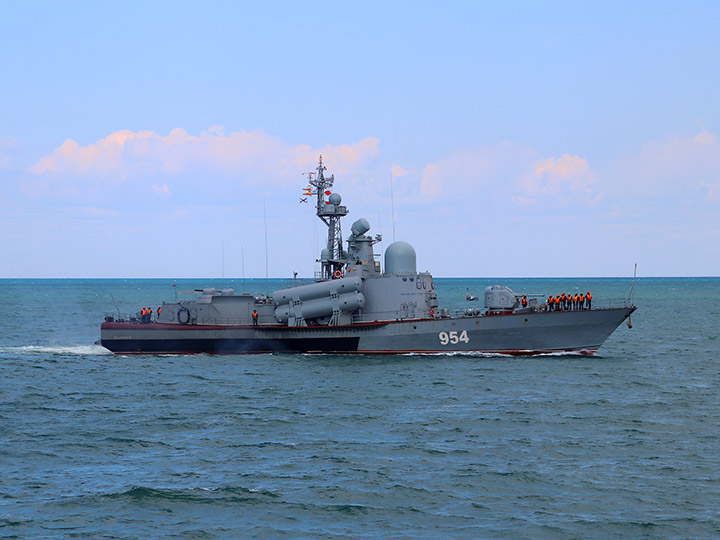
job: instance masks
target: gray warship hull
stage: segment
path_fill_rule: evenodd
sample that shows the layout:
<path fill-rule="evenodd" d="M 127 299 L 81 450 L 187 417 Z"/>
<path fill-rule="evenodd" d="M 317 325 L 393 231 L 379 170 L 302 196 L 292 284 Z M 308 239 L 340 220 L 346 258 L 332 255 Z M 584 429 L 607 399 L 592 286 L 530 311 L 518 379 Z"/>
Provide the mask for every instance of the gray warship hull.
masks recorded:
<path fill-rule="evenodd" d="M 593 354 L 619 325 L 632 314 L 634 306 L 580 311 L 537 312 L 452 318 L 408 319 L 400 321 L 381 321 L 329 327 L 325 326 L 290 327 L 282 325 L 219 325 L 141 324 L 126 322 L 104 322 L 101 327 L 101 345 L 116 354 L 192 354 L 197 353 L 220 354 L 289 353 L 373 354 L 436 353 L 485 353 L 525 355 L 559 352 Z"/>

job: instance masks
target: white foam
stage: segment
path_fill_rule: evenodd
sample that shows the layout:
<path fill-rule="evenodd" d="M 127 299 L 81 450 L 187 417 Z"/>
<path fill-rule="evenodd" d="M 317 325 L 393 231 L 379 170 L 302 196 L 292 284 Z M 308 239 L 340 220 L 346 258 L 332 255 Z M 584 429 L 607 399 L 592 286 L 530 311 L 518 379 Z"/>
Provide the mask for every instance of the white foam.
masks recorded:
<path fill-rule="evenodd" d="M 489 358 L 512 358 L 513 355 L 501 353 L 474 351 L 441 351 L 437 352 L 419 352 L 401 353 L 400 356 L 436 356 L 451 357 L 455 356 Z"/>
<path fill-rule="evenodd" d="M 0 351 L 8 353 L 15 353 L 31 355 L 49 354 L 52 355 L 105 355 L 112 354 L 109 350 L 99 345 L 68 345 L 44 346 L 34 345 L 14 347 L 0 347 Z"/>

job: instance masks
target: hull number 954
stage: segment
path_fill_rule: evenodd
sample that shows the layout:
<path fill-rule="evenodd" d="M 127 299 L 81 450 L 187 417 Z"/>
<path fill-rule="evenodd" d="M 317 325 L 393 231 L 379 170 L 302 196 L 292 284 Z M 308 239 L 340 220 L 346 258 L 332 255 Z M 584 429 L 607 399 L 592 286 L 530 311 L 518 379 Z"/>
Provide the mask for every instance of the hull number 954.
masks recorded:
<path fill-rule="evenodd" d="M 460 342 L 469 343 L 469 339 L 466 329 L 461 332 L 453 331 L 447 332 L 443 331 L 438 333 L 439 340 L 442 345 L 455 344 Z"/>

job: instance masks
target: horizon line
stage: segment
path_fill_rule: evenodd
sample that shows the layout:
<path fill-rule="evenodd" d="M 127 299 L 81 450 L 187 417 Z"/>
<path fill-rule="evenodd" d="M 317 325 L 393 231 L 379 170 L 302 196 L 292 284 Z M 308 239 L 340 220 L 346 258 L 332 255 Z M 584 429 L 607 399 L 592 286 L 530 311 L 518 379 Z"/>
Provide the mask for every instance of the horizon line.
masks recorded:
<path fill-rule="evenodd" d="M 181 277 L 152 277 L 131 276 L 127 277 L 0 277 L 0 280 L 196 280 L 229 281 L 246 281 L 291 280 L 295 279 L 316 281 L 311 277 L 290 276 L 278 277 Z M 459 277 L 433 276 L 433 279 L 459 280 L 468 279 L 633 279 L 633 276 L 626 276 L 471 276 Z M 637 279 L 719 279 L 720 275 L 656 275 L 654 276 L 637 276 Z"/>

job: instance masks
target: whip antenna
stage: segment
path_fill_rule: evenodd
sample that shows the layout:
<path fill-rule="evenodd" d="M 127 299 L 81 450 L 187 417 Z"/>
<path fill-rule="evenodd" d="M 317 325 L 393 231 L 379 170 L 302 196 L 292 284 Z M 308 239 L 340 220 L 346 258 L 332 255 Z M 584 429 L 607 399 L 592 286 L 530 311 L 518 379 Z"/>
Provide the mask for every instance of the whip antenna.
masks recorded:
<path fill-rule="evenodd" d="M 242 288 L 244 293 L 245 291 L 244 286 L 245 276 L 245 272 L 244 261 L 245 263 L 244 256 L 244 247 L 241 243 L 241 259 L 242 279 Z"/>
<path fill-rule="evenodd" d="M 266 209 L 265 200 L 263 200 L 264 227 L 265 231 L 265 256 L 266 278 L 266 288 L 267 286 L 267 280 L 269 279 L 268 260 L 268 249 L 267 232 L 267 228 Z"/>
<path fill-rule="evenodd" d="M 395 242 L 395 224 L 394 201 L 393 180 L 392 169 L 391 171 L 390 180 L 391 202 L 392 230 L 393 228 L 393 242 Z"/>
<path fill-rule="evenodd" d="M 630 305 L 634 305 L 634 292 L 636 283 L 637 267 L 637 263 L 635 263 L 634 270 L 634 274 L 633 281 L 629 295 L 626 303 Z"/>
<path fill-rule="evenodd" d="M 119 308 L 116 302 L 112 293 L 109 293 L 112 299 L 118 313 L 118 320 L 121 319 L 121 316 Z"/>

